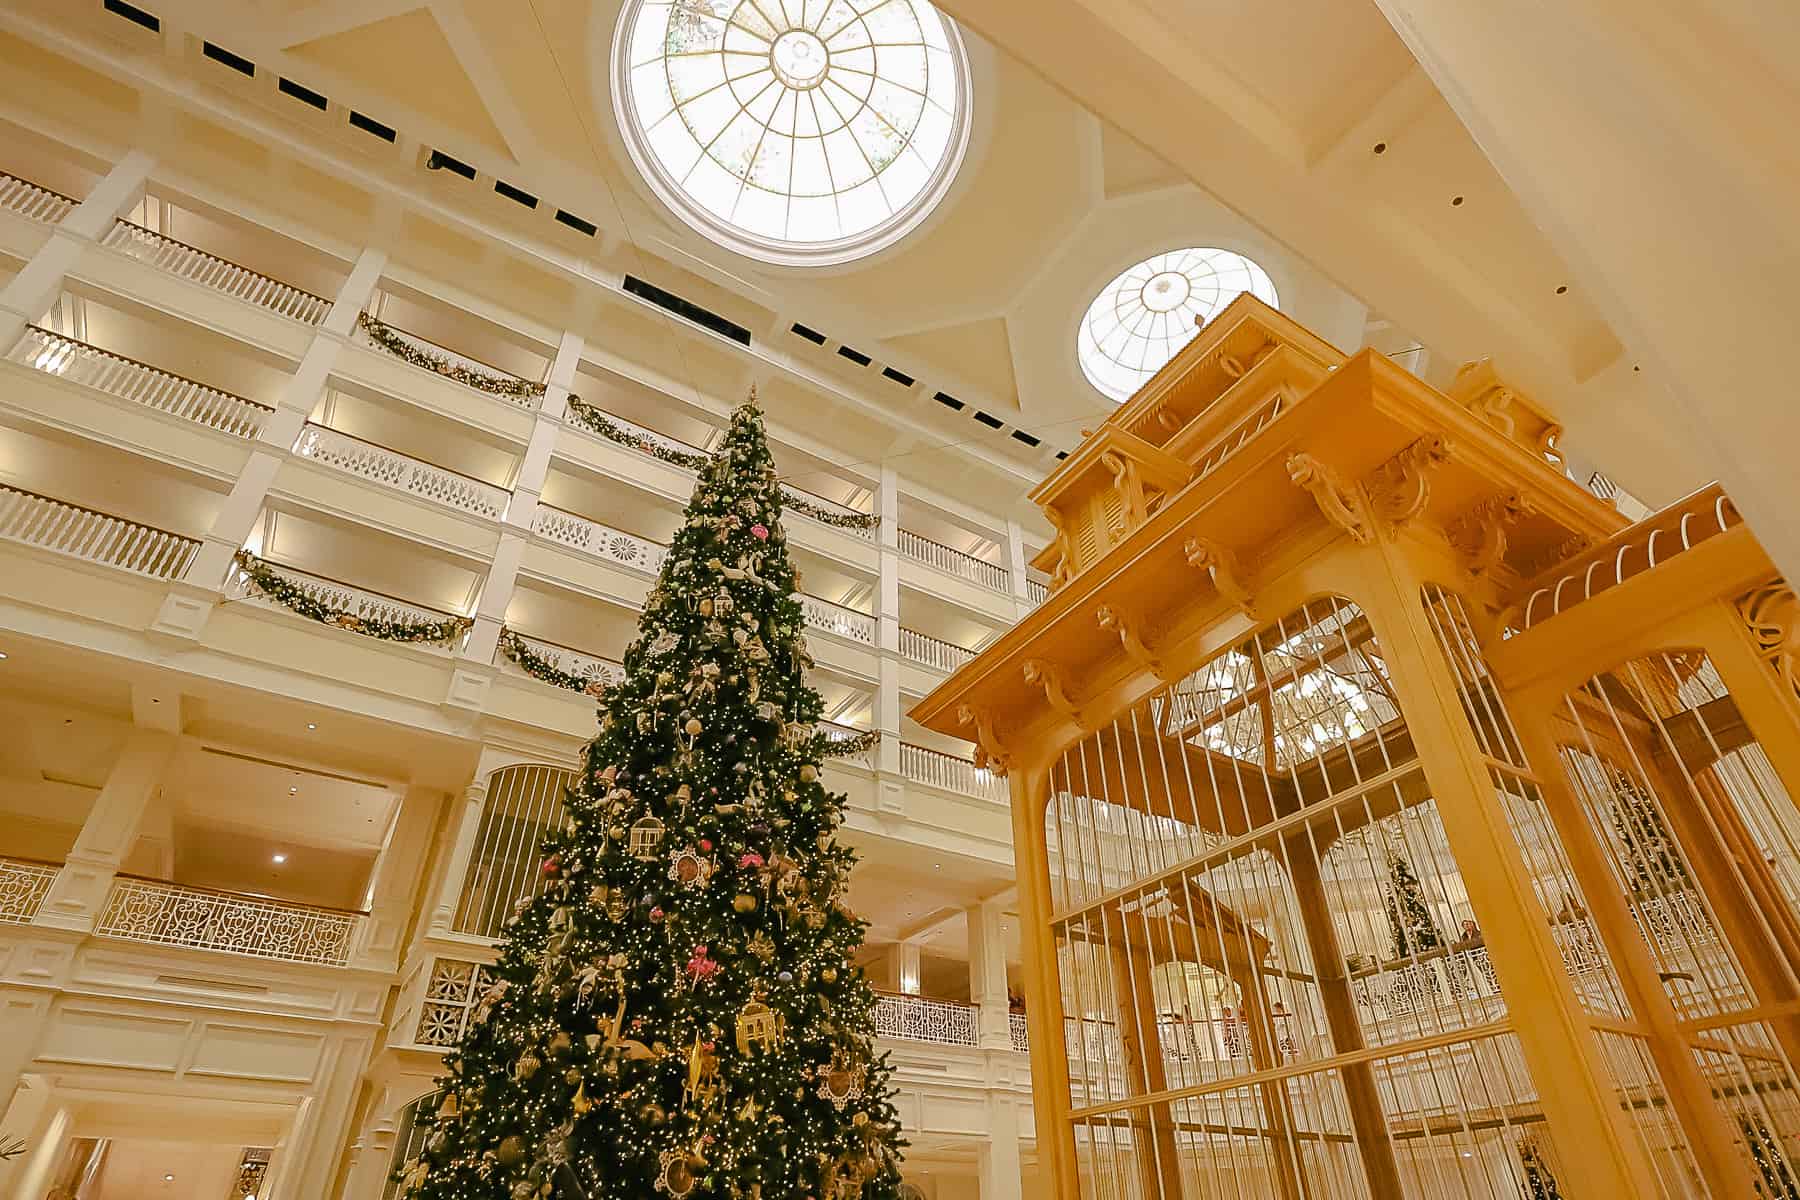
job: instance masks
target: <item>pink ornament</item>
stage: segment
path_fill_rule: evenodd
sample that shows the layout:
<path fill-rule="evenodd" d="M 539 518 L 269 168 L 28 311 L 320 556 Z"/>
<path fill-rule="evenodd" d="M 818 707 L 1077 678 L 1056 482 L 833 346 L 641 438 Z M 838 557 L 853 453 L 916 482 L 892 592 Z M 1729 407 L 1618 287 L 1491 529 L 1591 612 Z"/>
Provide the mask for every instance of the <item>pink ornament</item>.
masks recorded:
<path fill-rule="evenodd" d="M 762 867 L 765 861 L 759 853 L 752 851 L 741 856 L 738 865 L 742 869 L 753 869 Z"/>
<path fill-rule="evenodd" d="M 701 838 L 699 842 L 699 849 L 703 852 L 709 852 L 713 849 L 713 845 L 710 839 Z"/>
<path fill-rule="evenodd" d="M 649 917 L 652 922 L 658 922 L 663 919 L 664 913 L 660 907 L 653 907 L 649 913 Z"/>
<path fill-rule="evenodd" d="M 751 534 L 759 540 L 766 540 L 769 536 L 769 530 L 762 523 L 758 523 L 751 526 L 750 530 Z"/>
<path fill-rule="evenodd" d="M 708 947 L 703 944 L 696 946 L 686 968 L 688 974 L 697 982 L 703 982 L 712 978 L 719 971 L 719 964 L 708 956 Z"/>
<path fill-rule="evenodd" d="M 559 863 L 558 856 L 553 854 L 544 861 L 542 865 L 542 873 L 547 875 L 555 873 L 559 867 Z"/>

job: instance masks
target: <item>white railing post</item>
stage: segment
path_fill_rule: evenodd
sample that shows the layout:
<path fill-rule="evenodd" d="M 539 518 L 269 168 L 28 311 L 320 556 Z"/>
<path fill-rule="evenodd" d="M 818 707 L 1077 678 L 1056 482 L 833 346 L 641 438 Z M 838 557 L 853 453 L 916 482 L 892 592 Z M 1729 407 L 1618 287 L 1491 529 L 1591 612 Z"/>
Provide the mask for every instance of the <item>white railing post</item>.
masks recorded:
<path fill-rule="evenodd" d="M 63 867 L 49 887 L 33 919 L 33 923 L 85 932 L 95 928 L 120 865 L 129 853 L 147 809 L 156 794 L 177 744 L 173 734 L 134 728 L 88 814 Z"/>

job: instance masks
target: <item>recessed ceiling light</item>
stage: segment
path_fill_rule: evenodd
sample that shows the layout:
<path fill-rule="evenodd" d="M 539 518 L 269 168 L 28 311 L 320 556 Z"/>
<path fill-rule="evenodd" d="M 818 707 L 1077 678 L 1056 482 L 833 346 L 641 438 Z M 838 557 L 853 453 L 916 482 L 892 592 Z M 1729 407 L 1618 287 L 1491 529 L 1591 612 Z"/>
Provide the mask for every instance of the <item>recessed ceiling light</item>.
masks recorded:
<path fill-rule="evenodd" d="M 309 722 L 306 726 L 308 731 L 316 731 L 317 727 L 316 723 Z"/>
<path fill-rule="evenodd" d="M 169 1181 L 173 1181 L 176 1177 L 172 1174 L 165 1174 L 163 1178 L 165 1182 Z"/>
<path fill-rule="evenodd" d="M 0 651 L 0 662 L 8 658 L 8 654 L 4 651 Z"/>
<path fill-rule="evenodd" d="M 941 869 L 942 863 L 933 863 L 934 869 Z"/>
<path fill-rule="evenodd" d="M 288 791 L 290 795 L 297 795 L 298 787 L 290 787 Z"/>
<path fill-rule="evenodd" d="M 287 861 L 287 856 L 281 853 L 277 853 L 272 856 L 272 862 L 278 865 L 283 864 Z"/>

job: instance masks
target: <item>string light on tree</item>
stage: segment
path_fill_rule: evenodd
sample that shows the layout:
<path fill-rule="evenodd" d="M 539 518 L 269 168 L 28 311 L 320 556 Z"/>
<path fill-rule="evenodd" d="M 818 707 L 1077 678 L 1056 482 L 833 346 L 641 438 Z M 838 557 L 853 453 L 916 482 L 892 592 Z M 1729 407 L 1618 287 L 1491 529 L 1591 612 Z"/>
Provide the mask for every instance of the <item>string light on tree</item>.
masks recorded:
<path fill-rule="evenodd" d="M 866 927 L 842 901 L 854 855 L 837 840 L 846 798 L 826 792 L 819 769 L 829 745 L 818 729 L 823 703 L 803 680 L 810 662 L 781 520 L 782 498 L 754 401 L 739 410 L 718 453 L 707 461 L 624 661 L 625 675 L 599 697 L 600 734 L 588 745 L 568 827 L 554 831 L 543 846 L 542 891 L 514 911 L 492 982 L 473 1009 L 463 1042 L 445 1057 L 444 1096 L 420 1156 L 402 1172 L 403 1194 L 416 1200 L 760 1200 L 896 1200 L 900 1193 L 898 1120 L 885 1061 L 874 1055 L 873 993 L 852 963 Z"/>

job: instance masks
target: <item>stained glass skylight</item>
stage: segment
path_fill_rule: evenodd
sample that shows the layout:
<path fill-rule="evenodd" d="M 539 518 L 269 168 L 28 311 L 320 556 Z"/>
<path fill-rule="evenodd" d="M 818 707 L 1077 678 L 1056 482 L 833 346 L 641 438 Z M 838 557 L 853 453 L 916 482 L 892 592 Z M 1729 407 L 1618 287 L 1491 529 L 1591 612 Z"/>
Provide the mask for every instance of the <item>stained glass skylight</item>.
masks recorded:
<path fill-rule="evenodd" d="M 1120 272 L 1092 301 L 1078 331 L 1078 359 L 1086 377 L 1097 389 L 1118 402 L 1127 400 L 1198 333 L 1198 321 L 1209 320 L 1246 290 L 1272 306 L 1279 304 L 1275 288 L 1267 273 L 1253 261 L 1235 252 L 1214 248 L 1186 248 L 1157 255 Z"/>
<path fill-rule="evenodd" d="M 839 263 L 873 252 L 909 232 L 943 196 L 963 155 L 968 133 L 968 68 L 955 29 L 924 0 L 634 0 L 622 11 L 615 48 L 613 96 L 626 145 L 654 191 L 687 223 L 730 248 L 771 263 Z"/>

